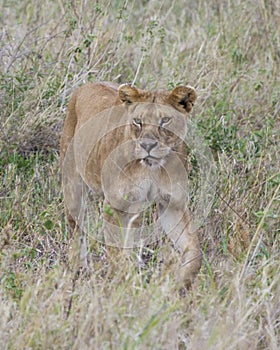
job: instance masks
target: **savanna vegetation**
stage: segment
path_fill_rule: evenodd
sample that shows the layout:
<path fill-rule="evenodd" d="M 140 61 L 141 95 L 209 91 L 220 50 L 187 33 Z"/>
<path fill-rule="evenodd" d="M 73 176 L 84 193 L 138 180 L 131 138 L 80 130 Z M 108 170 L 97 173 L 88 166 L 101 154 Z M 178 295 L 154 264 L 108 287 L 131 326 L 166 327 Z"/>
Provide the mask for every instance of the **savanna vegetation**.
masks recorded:
<path fill-rule="evenodd" d="M 271 0 L 149 1 L 23 0 L 2 0 L 0 6 L 0 117 L 1 180 L 0 185 L 0 278 L 0 349 L 239 349 L 278 349 L 280 342 L 280 259 L 279 255 L 280 209 L 280 2 Z M 150 89 L 165 88 L 170 89 L 179 84 L 189 84 L 196 87 L 199 97 L 191 116 L 212 152 L 217 166 L 217 182 L 214 202 L 210 213 L 201 230 L 203 265 L 195 283 L 185 295 L 177 293 L 172 274 L 160 273 L 152 258 L 145 269 L 141 269 L 131 260 L 123 258 L 114 272 L 108 273 L 106 247 L 97 243 L 92 244 L 92 274 L 77 276 L 69 261 L 69 235 L 65 221 L 59 166 L 59 137 L 70 95 L 82 82 L 107 80 L 119 83 L 132 82 L 138 87 Z"/>

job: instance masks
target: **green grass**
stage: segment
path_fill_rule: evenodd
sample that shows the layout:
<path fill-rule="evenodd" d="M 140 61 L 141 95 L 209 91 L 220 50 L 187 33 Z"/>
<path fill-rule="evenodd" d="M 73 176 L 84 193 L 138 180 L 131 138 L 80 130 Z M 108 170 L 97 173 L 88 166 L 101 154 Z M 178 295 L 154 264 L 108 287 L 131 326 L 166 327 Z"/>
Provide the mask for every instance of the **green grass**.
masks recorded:
<path fill-rule="evenodd" d="M 3 0 L 0 6 L 1 35 L 0 46 L 0 105 L 1 109 L 0 146 L 1 153 L 0 166 L 1 179 L 0 192 L 0 278 L 0 328 L 1 348 L 6 349 L 263 349 L 279 349 L 280 289 L 279 253 L 280 211 L 280 106 L 279 102 L 280 50 L 280 4 L 272 0 L 255 2 L 205 1 L 99 1 L 21 1 Z M 159 271 L 151 262 L 147 270 L 138 270 L 132 259 L 121 259 L 115 272 L 110 270 L 102 245 L 93 243 L 92 275 L 77 278 L 69 260 L 71 239 L 66 228 L 58 158 L 60 133 L 70 95 L 82 82 L 107 80 L 119 83 L 134 82 L 138 87 L 171 89 L 178 84 L 190 84 L 196 87 L 199 97 L 192 116 L 215 158 L 218 176 L 215 202 L 201 234 L 201 246 L 204 254 L 203 265 L 195 283 L 184 297 L 179 295 L 172 275 Z"/>

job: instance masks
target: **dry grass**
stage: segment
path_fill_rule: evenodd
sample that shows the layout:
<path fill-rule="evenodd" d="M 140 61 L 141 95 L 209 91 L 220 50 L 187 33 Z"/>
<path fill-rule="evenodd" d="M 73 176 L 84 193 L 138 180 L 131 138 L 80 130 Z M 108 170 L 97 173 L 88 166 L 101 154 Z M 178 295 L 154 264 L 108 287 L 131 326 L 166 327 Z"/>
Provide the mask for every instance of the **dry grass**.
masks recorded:
<path fill-rule="evenodd" d="M 279 234 L 280 222 L 280 159 L 279 155 L 280 137 L 280 81 L 280 4 L 276 1 L 188 1 L 188 5 L 178 1 L 64 1 L 4 0 L 0 6 L 1 31 L 0 50 L 1 160 L 1 210 L 0 214 L 1 230 L 0 336 L 2 349 L 266 349 L 275 350 L 279 348 L 280 308 Z M 199 98 L 193 116 L 214 154 L 219 172 L 216 200 L 201 238 L 204 255 L 203 267 L 194 285 L 184 298 L 179 297 L 171 275 L 166 274 L 156 278 L 157 272 L 146 283 L 149 270 L 138 271 L 132 262 L 120 261 L 121 269 L 108 273 L 102 246 L 95 246 L 92 275 L 76 279 L 72 267 L 68 264 L 69 244 L 64 219 L 58 160 L 58 139 L 70 94 L 81 82 L 107 80 L 118 82 L 135 82 L 137 86 L 147 88 L 170 88 L 180 83 L 189 83 L 197 87 Z"/>

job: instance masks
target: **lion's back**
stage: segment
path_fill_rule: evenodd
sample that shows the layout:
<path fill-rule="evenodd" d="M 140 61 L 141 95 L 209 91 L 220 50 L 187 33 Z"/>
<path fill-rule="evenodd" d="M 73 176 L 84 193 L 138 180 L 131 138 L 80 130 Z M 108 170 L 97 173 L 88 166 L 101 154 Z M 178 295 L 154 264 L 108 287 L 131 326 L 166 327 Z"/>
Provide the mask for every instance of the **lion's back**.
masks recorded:
<path fill-rule="evenodd" d="M 67 114 L 61 136 L 60 145 L 60 151 L 61 161 L 63 161 L 68 147 L 76 131 L 91 118 L 97 115 L 103 111 L 121 103 L 121 102 L 118 96 L 118 85 L 110 82 L 99 82 L 97 83 L 90 83 L 83 85 L 76 90 L 70 99 Z"/>
<path fill-rule="evenodd" d="M 101 112 L 114 106 L 121 104 L 118 94 L 118 85 L 113 83 L 105 82 L 99 83 L 92 83 L 86 84 L 79 88 L 76 94 L 75 107 L 75 112 L 78 117 L 77 124 L 77 128 L 84 124 L 88 119 L 93 117 Z"/>

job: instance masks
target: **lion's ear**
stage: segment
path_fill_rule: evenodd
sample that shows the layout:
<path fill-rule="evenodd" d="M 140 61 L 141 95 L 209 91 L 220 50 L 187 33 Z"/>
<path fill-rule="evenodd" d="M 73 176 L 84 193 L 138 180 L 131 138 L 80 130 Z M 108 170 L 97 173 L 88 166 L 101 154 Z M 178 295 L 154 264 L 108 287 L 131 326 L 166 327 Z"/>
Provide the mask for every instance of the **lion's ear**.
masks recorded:
<path fill-rule="evenodd" d="M 168 99 L 167 97 L 169 103 L 178 110 L 180 111 L 189 113 L 191 111 L 195 101 L 197 99 L 197 95 L 195 90 L 193 87 L 189 86 L 178 86 L 169 94 Z"/>
<path fill-rule="evenodd" d="M 118 91 L 119 92 L 119 96 L 122 102 L 130 103 L 135 102 L 140 100 L 140 92 L 134 87 L 129 84 L 123 84 L 119 86 Z"/>

